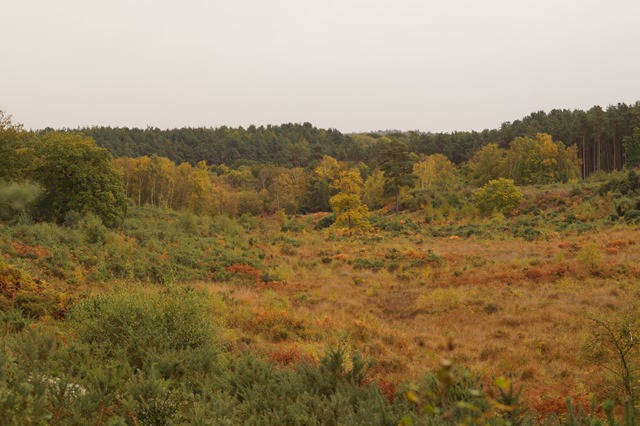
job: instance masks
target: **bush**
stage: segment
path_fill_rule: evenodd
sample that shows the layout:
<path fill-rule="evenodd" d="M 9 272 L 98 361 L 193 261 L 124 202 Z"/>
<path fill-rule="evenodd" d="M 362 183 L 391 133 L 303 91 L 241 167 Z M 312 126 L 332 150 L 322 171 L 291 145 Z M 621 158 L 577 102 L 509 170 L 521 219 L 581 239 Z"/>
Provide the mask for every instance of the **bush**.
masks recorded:
<path fill-rule="evenodd" d="M 13 266 L 0 262 L 0 312 L 10 312 L 14 309 L 19 312 L 26 318 L 39 318 L 48 315 L 58 318 L 65 316 L 67 299 L 64 295 L 56 291 L 48 284 L 34 281 L 32 277 L 27 273 Z"/>
<path fill-rule="evenodd" d="M 209 233 L 212 235 L 220 235 L 225 236 L 231 238 L 237 238 L 243 236 L 245 231 L 242 226 L 235 220 L 225 215 L 217 215 L 213 217 L 211 224 L 209 228 Z"/>
<path fill-rule="evenodd" d="M 610 192 L 613 193 L 618 193 L 625 196 L 631 196 L 640 192 L 640 179 L 635 171 L 631 170 L 625 176 L 620 173 L 610 174 L 607 181 L 599 187 L 598 192 L 600 195 L 604 195 Z"/>
<path fill-rule="evenodd" d="M 204 293 L 186 288 L 170 288 L 163 292 L 149 292 L 143 288 L 129 289 L 121 288 L 114 292 L 86 300 L 75 307 L 70 313 L 70 318 L 76 329 L 80 340 L 104 352 L 108 356 L 123 355 L 134 368 L 150 371 L 153 361 L 159 361 L 158 357 L 165 353 L 174 353 L 176 358 L 189 358 L 189 353 L 195 350 L 204 349 L 210 351 L 211 361 L 215 361 L 217 351 L 214 330 L 211 320 L 211 301 Z"/>
<path fill-rule="evenodd" d="M 298 219 L 292 218 L 282 225 L 281 230 L 283 232 L 299 233 L 305 230 L 306 226 L 306 224 L 302 221 Z"/>
<path fill-rule="evenodd" d="M 640 210 L 634 209 L 625 212 L 624 216 L 625 220 L 629 222 L 638 223 L 640 220 Z"/>
<path fill-rule="evenodd" d="M 314 226 L 314 230 L 318 230 L 328 228 L 333 225 L 334 221 L 335 223 L 336 217 L 334 213 L 327 215 L 318 220 Z"/>
<path fill-rule="evenodd" d="M 475 204 L 482 213 L 501 212 L 507 212 L 518 207 L 523 197 L 519 189 L 515 187 L 513 180 L 501 178 L 496 180 L 492 180 L 476 191 L 475 198 Z"/>
<path fill-rule="evenodd" d="M 88 212 L 79 223 L 84 235 L 86 242 L 90 244 L 104 245 L 106 242 L 107 238 L 106 238 L 108 230 L 103 224 L 100 218 Z"/>

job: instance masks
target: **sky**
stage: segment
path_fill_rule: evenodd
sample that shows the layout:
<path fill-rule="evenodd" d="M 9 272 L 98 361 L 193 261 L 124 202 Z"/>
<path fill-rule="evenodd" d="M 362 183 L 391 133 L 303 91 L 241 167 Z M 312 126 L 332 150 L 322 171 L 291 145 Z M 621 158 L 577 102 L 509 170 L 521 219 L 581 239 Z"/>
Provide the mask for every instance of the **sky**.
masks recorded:
<path fill-rule="evenodd" d="M 629 0 L 173 0 L 1 0 L 0 19 L 0 108 L 29 129 L 98 126 L 156 127 L 160 128 L 238 126 L 309 122 L 318 127 L 350 132 L 393 129 L 443 132 L 491 129 L 535 111 L 558 108 L 579 109 L 640 101 L 640 1 Z"/>

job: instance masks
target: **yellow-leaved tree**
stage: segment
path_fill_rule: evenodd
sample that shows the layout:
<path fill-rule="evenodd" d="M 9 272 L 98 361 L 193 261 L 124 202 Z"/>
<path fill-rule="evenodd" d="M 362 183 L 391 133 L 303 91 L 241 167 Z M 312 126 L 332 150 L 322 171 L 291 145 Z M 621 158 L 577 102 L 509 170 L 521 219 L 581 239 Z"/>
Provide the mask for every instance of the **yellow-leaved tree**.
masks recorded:
<path fill-rule="evenodd" d="M 359 230 L 363 231 L 369 229 L 370 225 L 369 218 L 369 211 L 366 205 L 362 203 L 361 196 L 363 181 L 361 176 L 358 170 L 351 169 L 346 171 L 339 172 L 337 178 L 331 183 L 331 188 L 339 192 L 330 198 L 330 204 L 333 211 L 336 216 L 334 226 L 340 228 L 348 228 L 352 230 Z"/>
<path fill-rule="evenodd" d="M 459 189 L 461 184 L 457 175 L 455 166 L 444 154 L 435 154 L 427 156 L 423 156 L 420 161 L 413 165 L 413 173 L 417 178 L 417 186 L 422 189 L 431 188 L 443 191 L 453 191 Z"/>

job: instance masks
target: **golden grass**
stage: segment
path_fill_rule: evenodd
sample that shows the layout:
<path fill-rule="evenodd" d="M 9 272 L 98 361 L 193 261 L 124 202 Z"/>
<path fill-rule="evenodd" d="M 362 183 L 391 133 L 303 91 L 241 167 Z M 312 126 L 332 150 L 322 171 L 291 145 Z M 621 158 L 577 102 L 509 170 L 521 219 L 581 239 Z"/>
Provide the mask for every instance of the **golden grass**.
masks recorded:
<path fill-rule="evenodd" d="M 407 237 L 388 239 L 364 246 L 359 239 L 315 240 L 310 244 L 303 243 L 292 256 L 281 256 L 278 247 L 266 244 L 260 248 L 273 255 L 273 266 L 282 278 L 282 282 L 241 288 L 217 284 L 208 285 L 216 292 L 228 294 L 234 304 L 228 311 L 228 324 L 235 329 L 236 349 L 258 350 L 278 363 L 288 365 L 296 360 L 317 358 L 329 344 L 344 342 L 377 362 L 373 369 L 374 379 L 395 383 L 407 380 L 417 381 L 427 371 L 436 367 L 442 357 L 449 357 L 456 363 L 490 377 L 511 373 L 525 386 L 523 396 L 530 406 L 541 413 L 563 410 L 566 395 L 588 401 L 592 395 L 601 396 L 605 379 L 602 371 L 585 361 L 580 353 L 592 326 L 587 314 L 596 313 L 609 315 L 640 298 L 640 254 L 635 242 L 640 238 L 640 229 L 625 228 L 600 231 L 594 234 L 561 238 L 555 235 L 541 241 L 526 242 L 521 240 L 489 241 L 452 238 L 426 239 L 419 243 Z M 384 258 L 393 248 L 402 257 L 396 270 L 356 270 L 350 262 L 357 257 Z M 440 261 L 412 268 L 409 261 L 424 258 L 426 253 L 439 256 Z"/>

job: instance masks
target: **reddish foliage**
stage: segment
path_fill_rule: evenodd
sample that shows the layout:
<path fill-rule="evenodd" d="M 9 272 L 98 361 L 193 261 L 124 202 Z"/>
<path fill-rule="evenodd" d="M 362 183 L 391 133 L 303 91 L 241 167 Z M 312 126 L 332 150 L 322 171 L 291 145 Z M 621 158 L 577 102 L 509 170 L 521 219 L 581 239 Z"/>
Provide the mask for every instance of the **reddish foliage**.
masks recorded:
<path fill-rule="evenodd" d="M 382 395 L 388 400 L 390 404 L 393 404 L 394 402 L 397 390 L 396 385 L 383 379 L 379 379 L 375 384 L 379 389 Z"/>
<path fill-rule="evenodd" d="M 13 299 L 19 291 L 24 290 L 34 293 L 43 293 L 43 287 L 36 285 L 30 277 L 21 271 L 10 267 L 0 269 L 0 294 L 8 299 Z"/>
<path fill-rule="evenodd" d="M 616 240 L 609 242 L 606 244 L 606 248 L 613 249 L 622 249 L 635 244 L 635 240 Z"/>
<path fill-rule="evenodd" d="M 255 268 L 250 265 L 244 264 L 233 264 L 227 268 L 227 271 L 230 272 L 250 276 L 255 278 L 256 282 L 259 282 L 260 280 L 261 271 Z"/>
<path fill-rule="evenodd" d="M 51 252 L 47 249 L 41 246 L 31 246 L 17 242 L 10 242 L 15 252 L 19 257 L 26 258 L 38 259 L 44 257 L 51 257 Z"/>
<path fill-rule="evenodd" d="M 311 218 L 314 220 L 318 220 L 330 215 L 332 213 L 324 212 L 316 212 L 318 213 L 313 213 L 311 214 Z"/>
<path fill-rule="evenodd" d="M 270 281 L 266 282 L 262 281 L 257 281 L 257 285 L 255 289 L 262 290 L 281 291 L 285 289 L 286 286 L 284 282 L 278 281 Z"/>
<path fill-rule="evenodd" d="M 417 251 L 416 250 L 408 249 L 404 254 L 404 258 L 410 260 L 414 259 L 412 260 L 426 259 L 427 257 L 426 253 Z"/>
<path fill-rule="evenodd" d="M 293 346 L 289 348 L 283 348 L 273 352 L 269 353 L 269 361 L 277 365 L 287 367 L 294 367 L 298 364 L 302 362 L 315 363 L 315 361 L 311 355 L 307 354 L 301 354 L 299 350 Z"/>
<path fill-rule="evenodd" d="M 537 280 L 543 277 L 543 273 L 541 270 L 533 268 L 534 269 L 527 269 L 525 272 L 526 279 Z"/>
<path fill-rule="evenodd" d="M 548 417 L 553 414 L 562 414 L 567 412 L 567 407 L 564 398 L 549 398 L 534 403 L 534 410 L 543 418 Z"/>
<path fill-rule="evenodd" d="M 567 414 L 567 405 L 565 397 L 558 397 L 556 398 L 548 398 L 534 403 L 533 408 L 542 419 L 554 414 Z M 587 413 L 591 412 L 591 403 L 584 397 L 571 398 L 571 404 L 576 411 L 581 411 Z M 596 414 L 601 414 L 601 408 L 597 408 Z"/>

